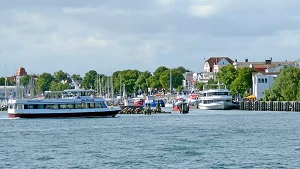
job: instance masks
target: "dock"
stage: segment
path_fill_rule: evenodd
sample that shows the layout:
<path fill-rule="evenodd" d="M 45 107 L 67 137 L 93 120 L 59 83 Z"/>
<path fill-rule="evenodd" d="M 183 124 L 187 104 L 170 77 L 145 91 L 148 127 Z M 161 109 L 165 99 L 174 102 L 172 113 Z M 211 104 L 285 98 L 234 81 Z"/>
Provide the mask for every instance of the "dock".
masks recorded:
<path fill-rule="evenodd" d="M 247 101 L 243 102 L 239 102 L 239 110 L 254 111 L 288 111 L 299 112 L 300 110 L 300 101 Z"/>

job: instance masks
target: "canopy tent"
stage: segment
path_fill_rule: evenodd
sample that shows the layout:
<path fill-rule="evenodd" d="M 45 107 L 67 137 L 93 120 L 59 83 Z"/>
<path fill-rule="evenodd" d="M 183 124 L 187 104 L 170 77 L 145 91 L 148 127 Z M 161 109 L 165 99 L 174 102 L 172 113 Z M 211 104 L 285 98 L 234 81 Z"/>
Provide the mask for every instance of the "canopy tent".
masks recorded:
<path fill-rule="evenodd" d="M 256 99 L 256 96 L 252 95 L 250 95 L 245 98 L 249 99 Z"/>

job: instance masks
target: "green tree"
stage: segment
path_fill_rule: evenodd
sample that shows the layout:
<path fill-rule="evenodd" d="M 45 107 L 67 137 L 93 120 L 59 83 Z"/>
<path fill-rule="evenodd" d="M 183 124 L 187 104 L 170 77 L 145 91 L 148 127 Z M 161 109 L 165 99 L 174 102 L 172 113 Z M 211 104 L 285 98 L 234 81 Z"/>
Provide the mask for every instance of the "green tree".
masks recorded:
<path fill-rule="evenodd" d="M 73 74 L 71 77 L 72 79 L 76 81 L 80 80 L 84 80 L 83 79 L 79 74 Z"/>
<path fill-rule="evenodd" d="M 97 76 L 97 72 L 94 70 L 90 70 L 90 71 L 86 73 L 83 79 L 82 84 L 82 85 L 84 89 L 88 89 L 92 88 L 95 89 L 95 83 Z"/>
<path fill-rule="evenodd" d="M 1 77 L 0 80 L 0 86 L 4 86 L 5 84 L 5 77 Z"/>
<path fill-rule="evenodd" d="M 270 89 L 265 91 L 264 94 L 264 100 L 273 101 L 299 101 L 300 99 L 300 95 L 299 97 L 300 91 L 300 87 L 299 89 L 300 81 L 300 69 L 295 67 L 284 67 L 280 72 L 280 73 L 270 88 Z"/>
<path fill-rule="evenodd" d="M 68 75 L 69 77 L 68 73 L 64 72 L 61 70 L 60 70 L 56 72 L 55 71 L 53 76 L 54 78 L 57 82 L 61 82 L 63 80 L 68 80 Z"/>
<path fill-rule="evenodd" d="M 38 77 L 38 78 L 36 82 L 36 85 L 39 91 L 43 92 L 49 90 L 51 85 L 51 83 L 54 79 L 52 75 L 50 73 L 46 73 L 46 72 L 42 74 Z"/>
<path fill-rule="evenodd" d="M 174 69 L 177 70 L 183 74 L 187 72 L 190 72 L 190 70 L 184 68 L 183 66 L 180 66 Z"/>
<path fill-rule="evenodd" d="M 72 87 L 68 84 L 70 83 L 65 83 L 57 82 L 53 80 L 51 83 L 50 88 L 51 91 L 62 91 L 68 89 L 69 89 Z"/>
<path fill-rule="evenodd" d="M 238 72 L 234 67 L 234 66 L 230 64 L 226 66 L 225 66 L 220 69 L 221 71 L 217 73 L 217 79 L 219 79 L 220 83 L 224 83 L 230 91 L 230 87 L 233 81 L 237 78 Z"/>
<path fill-rule="evenodd" d="M 25 86 L 27 86 L 29 84 L 31 77 L 32 76 L 27 75 L 23 75 L 25 76 L 21 77 L 20 81 L 20 85 Z"/>
<path fill-rule="evenodd" d="M 144 71 L 143 73 L 142 71 L 138 78 L 136 82 L 135 81 L 135 86 L 137 86 L 141 88 L 144 92 L 147 92 L 147 88 L 151 86 L 150 85 L 147 81 L 148 78 L 152 76 L 150 72 L 148 71 Z"/>
<path fill-rule="evenodd" d="M 252 73 L 255 71 L 251 68 L 247 67 L 244 68 L 240 69 L 238 69 L 238 74 L 236 78 L 232 83 L 230 86 L 231 91 L 230 89 L 232 95 L 237 94 L 244 95 L 246 91 L 250 88 L 251 88 L 252 84 Z"/>
<path fill-rule="evenodd" d="M 176 69 L 172 69 L 174 70 L 171 70 L 172 78 L 172 87 L 175 88 L 181 87 L 182 83 L 182 80 L 184 80 L 184 76 L 183 76 L 182 72 Z M 161 85 L 164 89 L 168 89 L 170 92 L 170 70 L 166 70 L 160 74 L 160 76 L 159 81 Z"/>
<path fill-rule="evenodd" d="M 161 73 L 167 70 L 168 70 L 168 68 L 164 66 L 162 66 L 158 67 L 154 72 L 153 74 L 156 78 L 157 77 L 158 80 L 159 78 Z"/>
<path fill-rule="evenodd" d="M 152 89 L 159 88 L 161 85 L 158 79 L 156 79 L 158 78 L 154 76 L 150 76 L 147 80 L 147 84 L 149 84 L 149 87 Z"/>
<path fill-rule="evenodd" d="M 127 93 L 131 93 L 135 92 L 138 88 L 138 86 L 136 86 L 135 82 L 136 82 L 140 74 L 141 73 L 137 70 L 128 70 L 130 69 L 122 71 L 122 81 L 124 85 L 125 83 L 125 89 Z"/>
<path fill-rule="evenodd" d="M 205 84 L 206 83 L 197 81 L 195 84 L 195 88 L 198 90 L 202 91 L 203 89 L 203 87 Z"/>

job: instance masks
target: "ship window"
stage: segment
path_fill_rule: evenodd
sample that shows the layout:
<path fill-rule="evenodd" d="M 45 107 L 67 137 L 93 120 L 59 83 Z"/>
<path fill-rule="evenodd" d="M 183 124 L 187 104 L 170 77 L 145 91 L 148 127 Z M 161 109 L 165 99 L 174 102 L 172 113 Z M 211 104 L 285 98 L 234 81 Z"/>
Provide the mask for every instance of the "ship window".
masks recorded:
<path fill-rule="evenodd" d="M 264 78 L 262 78 L 262 83 L 264 83 Z"/>
<path fill-rule="evenodd" d="M 22 104 L 16 104 L 16 109 L 24 109 L 24 105 Z"/>
<path fill-rule="evenodd" d="M 265 78 L 265 83 L 267 83 L 267 78 Z"/>
<path fill-rule="evenodd" d="M 59 105 L 57 104 L 53 104 L 52 109 L 58 109 L 59 107 Z"/>
<path fill-rule="evenodd" d="M 75 108 L 77 109 L 81 109 L 82 108 L 82 104 L 78 103 L 80 104 L 75 104 Z"/>
<path fill-rule="evenodd" d="M 102 108 L 102 105 L 99 103 L 95 103 L 95 108 Z"/>
<path fill-rule="evenodd" d="M 104 102 L 101 102 L 102 108 L 107 108 L 107 107 Z"/>
<path fill-rule="evenodd" d="M 38 106 L 37 104 L 37 109 L 44 109 L 45 107 L 45 105 L 43 104 L 39 104 Z"/>
<path fill-rule="evenodd" d="M 69 109 L 73 109 L 75 105 L 73 104 L 69 104 L 65 106 Z"/>
<path fill-rule="evenodd" d="M 261 79 L 259 77 L 258 79 L 258 83 L 261 83 Z"/>
<path fill-rule="evenodd" d="M 46 109 L 52 109 L 53 106 L 49 104 L 47 104 L 46 107 Z"/>
<path fill-rule="evenodd" d="M 61 104 L 60 107 L 60 109 L 66 109 L 67 107 L 67 105 L 63 104 Z"/>
<path fill-rule="evenodd" d="M 34 109 L 34 105 L 24 105 L 24 108 L 27 109 Z"/>
<path fill-rule="evenodd" d="M 82 103 L 82 108 L 89 108 L 89 103 Z"/>
<path fill-rule="evenodd" d="M 90 103 L 90 108 L 95 108 L 95 103 Z"/>

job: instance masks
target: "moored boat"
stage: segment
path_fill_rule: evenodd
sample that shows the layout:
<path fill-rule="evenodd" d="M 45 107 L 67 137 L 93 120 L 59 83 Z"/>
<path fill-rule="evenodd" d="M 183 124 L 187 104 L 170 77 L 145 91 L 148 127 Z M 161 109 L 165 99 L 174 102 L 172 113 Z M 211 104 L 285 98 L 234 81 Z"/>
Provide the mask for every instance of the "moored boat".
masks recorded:
<path fill-rule="evenodd" d="M 39 98 L 33 99 L 10 99 L 8 109 L 8 118 L 39 118 L 62 117 L 95 117 L 99 116 L 106 117 L 115 117 L 116 115 L 121 109 L 119 108 L 108 107 L 105 102 L 105 99 L 101 97 L 94 97 L 94 90 L 74 89 L 68 89 L 70 90 L 58 91 L 49 91 L 45 92 L 44 96 Z"/>
<path fill-rule="evenodd" d="M 200 97 L 199 109 L 210 110 L 228 110 L 233 108 L 232 97 L 229 90 L 226 87 L 226 85 L 217 83 L 218 87 L 217 89 L 205 89 L 214 84 L 207 84 L 203 86 L 203 95 L 204 96 Z M 223 86 L 225 87 L 221 89 L 221 86 Z"/>

